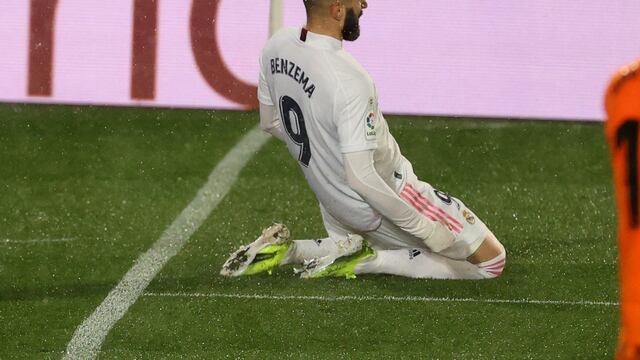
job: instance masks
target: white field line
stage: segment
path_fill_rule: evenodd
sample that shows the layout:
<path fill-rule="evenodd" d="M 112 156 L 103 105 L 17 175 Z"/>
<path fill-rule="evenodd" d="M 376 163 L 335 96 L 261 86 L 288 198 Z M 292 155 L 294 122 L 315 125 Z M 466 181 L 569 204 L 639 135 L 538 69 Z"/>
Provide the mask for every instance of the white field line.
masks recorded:
<path fill-rule="evenodd" d="M 124 316 L 128 309 L 135 302 L 155 276 L 172 257 L 179 253 L 190 237 L 202 224 L 230 190 L 242 169 L 258 150 L 265 144 L 269 137 L 256 127 L 248 133 L 231 149 L 210 174 L 207 182 L 197 193 L 195 197 L 151 247 L 137 259 L 135 264 L 95 310 L 76 330 L 68 345 L 63 359 L 92 359 L 96 357 L 106 336 L 115 323 Z"/>
<path fill-rule="evenodd" d="M 10 239 L 0 239 L 0 244 L 39 244 L 54 243 L 58 243 L 71 242 L 76 240 L 76 238 L 45 238 L 41 239 L 28 239 L 24 240 Z"/>
<path fill-rule="evenodd" d="M 238 299 L 271 300 L 275 301 L 284 300 L 319 301 L 330 302 L 363 302 L 367 301 L 378 302 L 422 302 L 445 303 L 474 303 L 497 304 L 551 305 L 584 306 L 619 306 L 618 302 L 580 300 L 571 301 L 561 300 L 508 299 L 487 299 L 465 298 L 433 297 L 409 296 L 314 296 L 292 295 L 274 295 L 252 294 L 198 293 L 155 293 L 146 293 L 142 296 L 154 297 L 197 298 L 219 298 Z"/>
<path fill-rule="evenodd" d="M 429 129 L 449 129 L 453 131 L 460 130 L 493 129 L 501 129 L 505 128 L 514 127 L 514 123 L 510 123 L 509 121 L 502 121 L 498 122 L 485 122 L 487 123 L 480 122 L 453 124 L 428 124 L 423 127 Z"/>

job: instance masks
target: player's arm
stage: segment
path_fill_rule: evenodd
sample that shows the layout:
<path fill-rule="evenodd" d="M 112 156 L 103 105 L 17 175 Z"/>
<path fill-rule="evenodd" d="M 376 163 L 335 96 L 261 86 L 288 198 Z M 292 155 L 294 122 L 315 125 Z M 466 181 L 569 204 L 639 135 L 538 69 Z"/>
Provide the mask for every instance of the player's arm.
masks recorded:
<path fill-rule="evenodd" d="M 282 123 L 279 119 L 275 106 L 271 106 L 260 103 L 260 128 L 264 131 L 283 141 L 284 141 L 284 131 L 282 125 Z"/>
<path fill-rule="evenodd" d="M 281 122 L 279 119 L 277 110 L 273 102 L 268 83 L 266 73 L 267 75 L 267 70 L 263 65 L 264 61 L 263 60 L 264 54 L 260 56 L 259 62 L 260 64 L 260 69 L 258 89 L 258 98 L 260 105 L 259 111 L 260 115 L 260 128 L 264 131 L 283 141 L 284 141 L 284 133 Z"/>
<path fill-rule="evenodd" d="M 438 252 L 450 246 L 455 239 L 453 233 L 443 224 L 429 220 L 400 198 L 379 175 L 374 168 L 373 154 L 374 150 L 365 150 L 343 154 L 345 170 L 349 185 L 368 203 L 377 211 L 405 231 L 421 239 L 431 250 Z"/>
<path fill-rule="evenodd" d="M 377 211 L 402 229 L 422 240 L 432 251 L 440 251 L 450 246 L 455 238 L 453 234 L 445 225 L 431 220 L 425 217 L 403 200 L 385 182 L 376 171 L 374 165 L 373 154 L 377 146 L 376 118 L 379 117 L 376 91 L 374 85 L 365 77 L 356 75 L 340 77 L 336 100 L 335 117 L 338 135 L 343 156 L 346 176 L 350 187 Z"/>

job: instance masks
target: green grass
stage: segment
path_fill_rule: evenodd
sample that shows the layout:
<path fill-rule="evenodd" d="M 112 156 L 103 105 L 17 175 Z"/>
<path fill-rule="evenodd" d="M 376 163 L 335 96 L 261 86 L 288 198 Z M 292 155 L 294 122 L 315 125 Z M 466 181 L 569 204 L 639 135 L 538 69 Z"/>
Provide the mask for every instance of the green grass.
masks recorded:
<path fill-rule="evenodd" d="M 617 301 L 617 287 L 614 208 L 608 161 L 601 125 L 553 122 L 510 122 L 486 120 L 388 117 L 389 124 L 404 153 L 422 179 L 464 200 L 484 220 L 509 250 L 506 273 L 496 280 L 475 282 L 415 280 L 389 276 L 360 276 L 357 280 L 327 279 L 303 281 L 291 275 L 289 267 L 273 274 L 235 279 L 220 278 L 217 274 L 228 253 L 238 245 L 253 240 L 263 227 L 280 220 L 289 226 L 295 238 L 311 238 L 325 235 L 316 202 L 296 165 L 279 142 L 270 141 L 247 165 L 229 194 L 176 257 L 172 259 L 149 286 L 147 293 L 303 295 L 336 296 L 416 296 L 456 298 Z M 1 105 L 0 110 L 0 239 L 21 240 L 72 237 L 75 241 L 43 244 L 0 243 L 0 358 L 60 358 L 76 327 L 93 311 L 133 264 L 191 200 L 217 162 L 258 121 L 255 113 L 51 106 Z M 102 347 L 101 358 L 295 358 L 588 359 L 611 358 L 617 333 L 617 306 L 593 306 L 428 302 L 272 300 L 194 297 L 163 297 L 144 295 L 113 328 Z"/>

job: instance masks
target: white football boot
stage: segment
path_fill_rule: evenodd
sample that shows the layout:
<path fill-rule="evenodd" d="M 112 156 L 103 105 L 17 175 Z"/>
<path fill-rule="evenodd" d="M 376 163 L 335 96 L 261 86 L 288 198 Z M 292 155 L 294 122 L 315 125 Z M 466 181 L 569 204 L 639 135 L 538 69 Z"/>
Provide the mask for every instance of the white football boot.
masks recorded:
<path fill-rule="evenodd" d="M 302 268 L 294 270 L 296 274 L 300 274 L 301 278 L 314 278 L 330 276 L 343 277 L 351 279 L 356 277 L 354 272 L 355 266 L 363 260 L 371 256 L 375 255 L 375 252 L 371 249 L 360 235 L 354 234 L 348 234 L 346 239 L 337 241 L 338 251 L 334 254 L 308 260 L 304 262 Z"/>
<path fill-rule="evenodd" d="M 241 247 L 229 256 L 219 273 L 224 276 L 234 277 L 242 275 L 250 275 L 266 271 L 270 274 L 273 268 L 277 267 L 285 256 L 291 244 L 290 233 L 287 227 L 282 224 L 276 223 L 263 230 L 261 235 L 252 243 Z"/>

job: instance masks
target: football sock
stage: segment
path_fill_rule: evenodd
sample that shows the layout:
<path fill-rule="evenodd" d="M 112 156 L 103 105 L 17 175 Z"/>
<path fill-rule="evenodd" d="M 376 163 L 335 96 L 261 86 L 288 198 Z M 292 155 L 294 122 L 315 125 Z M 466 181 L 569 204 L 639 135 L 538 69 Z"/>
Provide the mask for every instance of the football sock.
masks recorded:
<path fill-rule="evenodd" d="M 481 279 L 489 277 L 484 269 L 465 260 L 454 260 L 423 249 L 401 249 L 397 250 L 380 250 L 376 251 L 376 256 L 366 259 L 355 267 L 355 274 L 388 274 L 416 278 L 447 279 Z"/>
<path fill-rule="evenodd" d="M 338 248 L 336 242 L 330 238 L 322 238 L 324 239 L 304 240 L 294 240 L 289 249 L 287 254 L 280 264 L 282 265 L 297 264 L 301 264 L 304 260 L 308 260 L 321 257 L 332 254 L 338 251 Z"/>
<path fill-rule="evenodd" d="M 500 276 L 502 273 L 506 263 L 506 253 L 503 247 L 501 254 L 488 261 L 477 264 L 478 268 L 480 268 L 484 273 L 486 278 L 494 278 Z"/>

